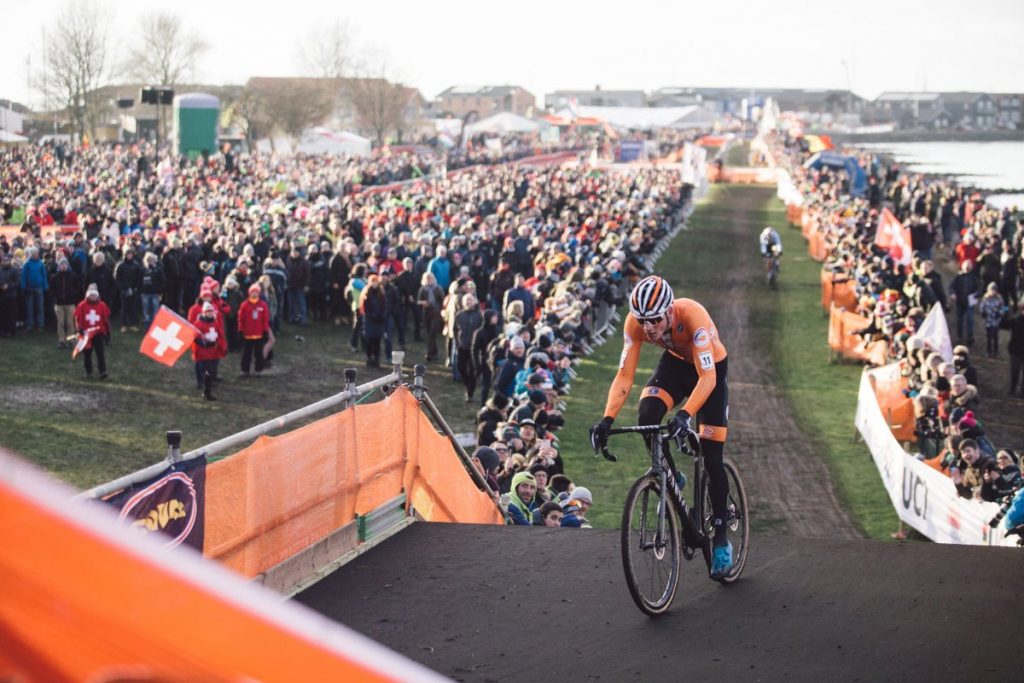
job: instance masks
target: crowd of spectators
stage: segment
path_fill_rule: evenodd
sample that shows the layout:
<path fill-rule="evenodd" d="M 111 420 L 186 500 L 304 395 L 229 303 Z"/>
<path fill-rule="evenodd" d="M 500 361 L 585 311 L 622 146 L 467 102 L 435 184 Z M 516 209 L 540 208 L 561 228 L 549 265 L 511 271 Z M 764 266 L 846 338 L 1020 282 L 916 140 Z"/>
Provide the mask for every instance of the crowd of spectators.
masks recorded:
<path fill-rule="evenodd" d="M 1009 329 L 1010 382 L 1007 390 L 1012 397 L 1022 396 L 1021 364 L 1024 359 L 1024 303 L 1020 294 L 1024 276 L 1024 219 L 1011 210 L 989 208 L 981 197 L 945 180 L 901 173 L 898 165 L 871 154 L 859 154 L 859 162 L 869 175 L 865 197 L 852 197 L 846 172 L 825 168 L 813 172 L 802 167 L 809 155 L 796 141 L 774 136 L 770 142 L 775 159 L 793 175 L 806 202 L 804 210 L 814 212 L 825 227 L 828 257 L 825 266 L 837 281 L 853 281 L 857 297 L 857 312 L 871 320 L 865 328 L 855 331 L 866 341 L 885 342 L 890 360 L 899 360 L 914 407 L 918 457 L 951 477 L 962 496 L 998 502 L 1021 486 L 1020 457 L 1011 449 L 998 450 L 985 431 L 977 370 L 971 361 L 976 317 L 980 314 L 986 333 L 986 354 L 998 357 L 1000 330 Z M 916 332 L 935 304 L 955 316 L 956 344 L 949 362 Z M 909 265 L 902 265 L 889 251 L 876 245 L 876 229 L 886 208 L 910 231 L 913 256 Z M 947 258 L 957 272 L 946 285 L 933 258 Z"/>
<path fill-rule="evenodd" d="M 0 223 L 21 225 L 17 234 L 0 236 L 0 333 L 55 328 L 59 348 L 75 341 L 73 310 L 88 286 L 95 290 L 125 333 L 149 325 L 161 304 L 205 326 L 217 319 L 227 340 L 222 353 L 196 353 L 198 388 L 217 378 L 215 360 L 240 351 L 242 376 L 249 376 L 249 361 L 255 356 L 256 374 L 273 363 L 272 340 L 282 325 L 345 325 L 350 346 L 365 351 L 367 366 L 378 367 L 410 338 L 426 342 L 425 363 L 444 363 L 463 386 L 467 403 L 477 403 L 477 461 L 504 500 L 514 522 L 584 526 L 592 496 L 565 476 L 556 432 L 564 425 L 562 396 L 570 390 L 576 361 L 600 342 L 631 282 L 647 272 L 650 253 L 679 223 L 690 192 L 677 171 L 650 167 L 619 173 L 583 166 L 535 166 L 504 163 L 505 155 L 455 158 L 465 169 L 451 174 L 446 158 L 417 148 L 360 161 L 313 155 L 252 155 L 230 152 L 191 160 L 143 147 L 99 146 L 73 151 L 44 147 L 9 150 L 0 154 Z M 238 314 L 247 305 L 267 309 L 268 329 L 250 329 Z M 506 147 L 512 157 L 528 152 L 526 143 Z"/>

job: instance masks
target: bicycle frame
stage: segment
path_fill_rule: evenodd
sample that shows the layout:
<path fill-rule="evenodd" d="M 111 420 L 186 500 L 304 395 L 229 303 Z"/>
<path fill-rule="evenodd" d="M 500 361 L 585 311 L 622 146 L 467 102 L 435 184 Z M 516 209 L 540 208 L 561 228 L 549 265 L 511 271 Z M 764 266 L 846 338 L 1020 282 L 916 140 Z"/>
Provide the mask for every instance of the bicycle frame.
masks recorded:
<path fill-rule="evenodd" d="M 665 547 L 665 529 L 667 510 L 665 503 L 666 498 L 670 499 L 678 512 L 683 530 L 690 533 L 701 545 L 693 550 L 705 550 L 710 543 L 710 539 L 691 517 L 685 498 L 677 483 L 675 474 L 678 470 L 671 454 L 670 444 L 671 440 L 667 433 L 668 425 L 650 425 L 613 428 L 608 431 L 609 436 L 627 433 L 637 433 L 651 436 L 652 446 L 649 450 L 652 465 L 646 474 L 658 477 L 660 488 L 657 531 L 652 545 L 643 544 L 643 549 Z M 703 460 L 699 440 L 694 432 L 690 431 L 686 436 L 686 446 L 679 449 L 694 459 L 694 480 L 695 492 L 698 488 L 703 471 Z M 695 494 L 696 519 L 703 520 L 705 514 L 703 497 Z M 605 447 L 601 450 L 604 456 L 613 462 L 618 459 Z"/>

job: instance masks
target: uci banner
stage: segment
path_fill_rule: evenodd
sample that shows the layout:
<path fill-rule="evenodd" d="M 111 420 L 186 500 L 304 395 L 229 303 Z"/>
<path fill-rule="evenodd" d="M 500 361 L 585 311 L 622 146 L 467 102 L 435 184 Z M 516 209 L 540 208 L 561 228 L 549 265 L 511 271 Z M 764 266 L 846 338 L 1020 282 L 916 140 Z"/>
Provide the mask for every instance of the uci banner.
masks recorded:
<path fill-rule="evenodd" d="M 994 503 L 971 500 L 959 496 L 951 478 L 925 464 L 903 450 L 882 413 L 875 393 L 873 378 L 877 378 L 880 384 L 899 386 L 899 363 L 894 363 L 872 370 L 866 369 L 861 377 L 855 423 L 869 449 L 893 505 L 901 520 L 935 542 L 978 545 L 1011 545 L 1002 528 L 992 529 L 988 523 L 1000 508 Z"/>
<path fill-rule="evenodd" d="M 144 535 L 157 532 L 169 537 L 164 546 L 172 547 L 184 544 L 203 552 L 205 520 L 205 484 L 207 459 L 205 453 L 198 457 L 171 465 L 162 473 L 146 481 L 131 486 L 103 501 L 119 509 L 119 521 Z"/>

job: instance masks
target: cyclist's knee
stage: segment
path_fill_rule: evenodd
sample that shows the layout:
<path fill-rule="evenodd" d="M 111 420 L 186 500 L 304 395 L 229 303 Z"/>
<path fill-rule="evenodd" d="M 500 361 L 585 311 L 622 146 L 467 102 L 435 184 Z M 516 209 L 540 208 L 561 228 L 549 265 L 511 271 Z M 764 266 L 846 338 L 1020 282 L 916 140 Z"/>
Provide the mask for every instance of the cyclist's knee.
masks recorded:
<path fill-rule="evenodd" d="M 638 425 L 649 425 L 660 424 L 667 411 L 665 403 L 661 398 L 654 396 L 645 396 L 640 400 L 639 404 Z"/>

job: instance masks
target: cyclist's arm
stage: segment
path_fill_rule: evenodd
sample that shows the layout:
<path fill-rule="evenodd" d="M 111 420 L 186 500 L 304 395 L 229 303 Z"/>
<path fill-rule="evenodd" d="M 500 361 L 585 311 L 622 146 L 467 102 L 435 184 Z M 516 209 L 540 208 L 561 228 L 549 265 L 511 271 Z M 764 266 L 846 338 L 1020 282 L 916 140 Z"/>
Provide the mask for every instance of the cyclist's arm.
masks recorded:
<path fill-rule="evenodd" d="M 698 380 L 694 389 L 682 409 L 692 416 L 698 413 L 717 384 L 717 375 L 713 359 L 713 353 L 709 347 L 706 351 L 694 354 L 694 362 L 698 375 Z M 705 367 L 706 363 L 710 363 L 710 370 Z M 703 360 L 702 356 L 706 356 L 707 360 Z"/>
<path fill-rule="evenodd" d="M 641 340 L 633 336 L 631 327 L 636 324 L 629 315 L 624 326 L 623 339 L 623 350 L 620 358 L 619 369 L 610 387 L 604 413 L 605 416 L 615 418 L 627 399 L 632 388 L 635 374 L 640 355 Z"/>

